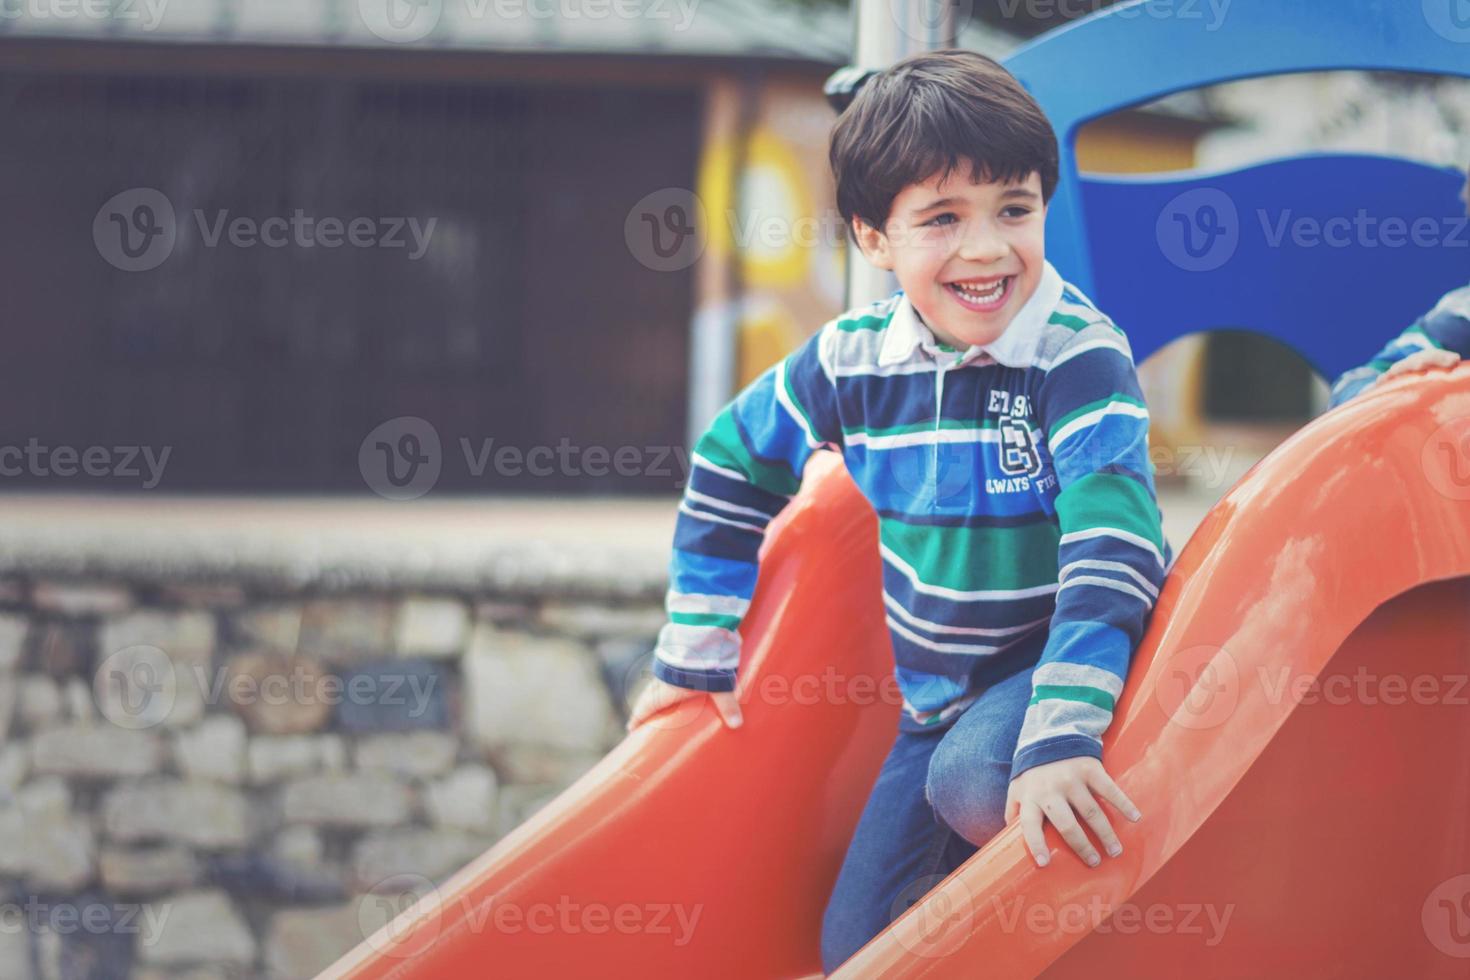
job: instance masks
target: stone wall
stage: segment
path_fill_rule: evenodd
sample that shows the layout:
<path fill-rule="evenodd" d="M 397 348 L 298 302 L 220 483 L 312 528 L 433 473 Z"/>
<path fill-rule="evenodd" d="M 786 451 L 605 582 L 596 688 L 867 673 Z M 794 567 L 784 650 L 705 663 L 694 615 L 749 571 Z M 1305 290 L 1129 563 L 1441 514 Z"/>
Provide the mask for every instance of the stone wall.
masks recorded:
<path fill-rule="evenodd" d="M 571 599 L 551 595 L 259 588 L 255 585 L 12 577 L 0 583 L 0 767 L 0 978 L 310 978 L 382 922 L 397 896 L 446 879 L 580 775 L 621 738 L 628 691 L 642 674 L 663 614 L 656 589 Z"/>

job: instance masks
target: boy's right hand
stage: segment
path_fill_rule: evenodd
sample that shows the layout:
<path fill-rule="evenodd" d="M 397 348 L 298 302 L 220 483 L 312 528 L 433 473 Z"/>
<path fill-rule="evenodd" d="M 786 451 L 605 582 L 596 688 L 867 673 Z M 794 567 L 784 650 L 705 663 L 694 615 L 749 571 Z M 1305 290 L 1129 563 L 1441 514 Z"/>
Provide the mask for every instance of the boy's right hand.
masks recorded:
<path fill-rule="evenodd" d="M 689 698 L 708 695 L 725 726 L 732 729 L 739 727 L 744 723 L 736 692 L 707 692 L 673 685 L 655 677 L 650 679 L 637 698 L 630 712 L 630 717 L 626 727 L 630 733 L 655 713 Z"/>
<path fill-rule="evenodd" d="M 1453 351 L 1436 348 L 1431 348 L 1419 351 L 1391 365 L 1380 377 L 1376 383 L 1380 383 L 1388 378 L 1407 373 L 1437 369 L 1453 368 L 1461 359 L 1459 354 Z"/>

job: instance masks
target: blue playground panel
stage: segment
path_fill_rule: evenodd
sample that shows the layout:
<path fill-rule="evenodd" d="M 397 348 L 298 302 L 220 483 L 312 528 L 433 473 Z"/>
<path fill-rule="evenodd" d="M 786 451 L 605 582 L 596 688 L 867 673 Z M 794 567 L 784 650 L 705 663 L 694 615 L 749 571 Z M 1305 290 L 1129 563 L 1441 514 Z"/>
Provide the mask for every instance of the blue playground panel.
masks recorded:
<path fill-rule="evenodd" d="M 1127 331 L 1139 362 L 1178 336 L 1216 327 L 1246 328 L 1289 343 L 1329 378 L 1365 360 L 1447 291 L 1470 280 L 1470 234 L 1459 193 L 1464 173 L 1398 158 L 1351 154 L 1310 154 L 1215 174 L 1193 172 L 1120 178 L 1078 174 L 1074 154 L 1076 132 L 1089 120 L 1176 92 L 1237 79 L 1282 73 L 1350 69 L 1410 71 L 1470 77 L 1470 0 L 1231 0 L 1216 16 L 1207 0 L 1142 0 L 1113 7 L 1036 40 L 1013 54 L 1006 64 L 1036 97 L 1058 130 L 1062 174 L 1049 213 L 1048 258 Z"/>

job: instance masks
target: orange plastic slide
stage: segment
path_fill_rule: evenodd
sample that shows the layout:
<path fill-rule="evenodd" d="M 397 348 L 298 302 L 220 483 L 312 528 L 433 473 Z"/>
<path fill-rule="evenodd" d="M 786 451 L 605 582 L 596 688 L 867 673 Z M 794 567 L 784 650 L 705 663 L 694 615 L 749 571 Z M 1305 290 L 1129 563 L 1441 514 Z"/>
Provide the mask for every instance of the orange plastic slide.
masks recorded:
<path fill-rule="evenodd" d="M 1470 542 L 1470 367 L 1377 389 L 1306 427 L 1259 464 L 1217 505 L 1180 555 L 1138 654 L 1103 750 L 1110 770 L 1145 815 L 1137 825 L 1118 818 L 1125 853 L 1090 871 L 1048 830 L 1056 860 L 1037 870 L 1013 824 L 838 971 L 838 977 L 1163 977 L 1364 976 L 1465 977 L 1470 974 Z M 745 627 L 745 727 L 726 731 L 709 708 L 686 702 L 637 731 L 545 809 L 326 972 L 326 978 L 619 977 L 783 978 L 818 975 L 820 915 L 860 809 L 893 736 L 898 711 L 888 694 L 891 660 L 880 601 L 875 517 L 833 454 L 818 454 L 802 491 L 769 531 L 758 590 Z"/>

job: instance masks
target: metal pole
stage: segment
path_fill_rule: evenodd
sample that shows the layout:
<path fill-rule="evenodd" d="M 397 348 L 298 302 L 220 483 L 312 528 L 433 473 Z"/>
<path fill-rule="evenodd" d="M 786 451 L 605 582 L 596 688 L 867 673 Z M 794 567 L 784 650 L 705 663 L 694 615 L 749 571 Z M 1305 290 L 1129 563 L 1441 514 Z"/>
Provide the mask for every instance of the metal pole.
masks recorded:
<path fill-rule="evenodd" d="M 860 69 L 883 69 L 911 54 L 955 46 L 957 35 L 956 7 L 961 0 L 853 0 L 854 42 L 853 65 Z M 896 278 L 889 272 L 875 268 L 864 259 L 854 243 L 849 245 L 847 262 L 846 299 L 848 309 L 889 296 L 898 289 Z"/>

